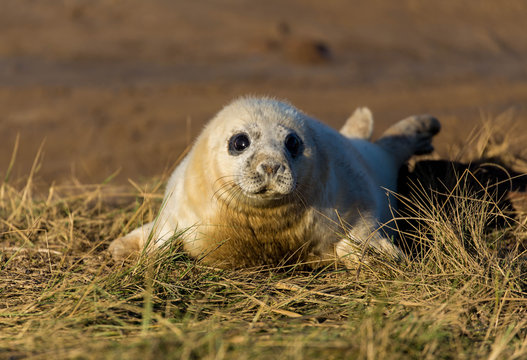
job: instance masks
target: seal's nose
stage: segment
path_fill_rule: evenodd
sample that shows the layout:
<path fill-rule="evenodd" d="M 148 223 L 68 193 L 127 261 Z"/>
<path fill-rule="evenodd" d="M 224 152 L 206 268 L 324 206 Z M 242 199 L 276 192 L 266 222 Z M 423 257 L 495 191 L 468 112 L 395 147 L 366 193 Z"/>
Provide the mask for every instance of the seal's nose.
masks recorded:
<path fill-rule="evenodd" d="M 268 161 L 266 162 L 262 162 L 258 167 L 258 172 L 263 175 L 272 176 L 276 175 L 278 173 L 283 170 L 283 165 L 277 162 L 272 162 Z"/>

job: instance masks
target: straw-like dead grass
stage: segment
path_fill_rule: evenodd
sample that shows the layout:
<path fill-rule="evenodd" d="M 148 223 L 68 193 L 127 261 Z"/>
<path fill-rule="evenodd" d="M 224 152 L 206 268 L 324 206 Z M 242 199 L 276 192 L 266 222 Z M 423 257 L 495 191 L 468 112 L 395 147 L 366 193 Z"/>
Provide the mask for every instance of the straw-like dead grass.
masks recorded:
<path fill-rule="evenodd" d="M 161 202 L 161 182 L 153 182 L 142 187 L 119 188 L 108 185 L 63 187 L 51 187 L 45 195 L 32 195 L 34 169 L 23 185 L 4 181 L 0 189 L 0 329 L 0 358 L 147 358 L 215 359 L 246 358 L 394 359 L 461 358 L 527 358 L 527 266 L 525 224 L 504 202 L 503 194 L 486 178 L 481 178 L 484 168 L 460 167 L 452 182 L 436 180 L 441 186 L 416 186 L 401 196 L 401 214 L 408 221 L 399 223 L 403 244 L 408 247 L 409 260 L 396 265 L 373 258 L 353 270 L 331 267 L 309 272 L 297 269 L 221 271 L 201 266 L 181 253 L 176 243 L 153 256 L 141 258 L 136 264 L 115 264 L 105 250 L 110 241 L 143 221 L 152 220 Z"/>

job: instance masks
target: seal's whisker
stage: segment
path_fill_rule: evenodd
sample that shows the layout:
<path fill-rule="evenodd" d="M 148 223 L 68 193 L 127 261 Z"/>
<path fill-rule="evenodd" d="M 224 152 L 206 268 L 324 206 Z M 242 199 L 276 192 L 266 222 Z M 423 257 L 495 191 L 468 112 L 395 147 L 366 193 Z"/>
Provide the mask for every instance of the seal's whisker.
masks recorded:
<path fill-rule="evenodd" d="M 224 207 L 228 207 L 232 197 L 240 190 L 239 188 L 234 181 L 230 181 L 226 183 L 219 189 L 219 190 L 214 193 L 214 196 L 221 206 L 221 210 L 224 210 Z"/>
<path fill-rule="evenodd" d="M 237 176 L 233 175 L 224 175 L 219 177 L 213 182 L 212 187 L 214 188 L 217 182 L 218 183 L 220 181 L 230 178 L 234 178 L 233 179 Z"/>
<path fill-rule="evenodd" d="M 231 206 L 231 202 L 239 199 L 242 193 L 242 190 L 238 187 L 231 189 L 234 191 L 231 191 L 223 204 L 225 207 L 230 208 Z"/>
<path fill-rule="evenodd" d="M 297 187 L 294 189 L 293 194 L 299 201 L 303 207 L 304 210 L 307 210 L 309 207 L 307 199 L 306 199 L 303 191 L 303 185 L 301 184 L 297 184 Z"/>
<path fill-rule="evenodd" d="M 235 187 L 235 183 L 233 182 L 230 182 L 223 184 L 220 188 L 213 193 L 212 197 L 218 199 L 219 199 L 226 193 L 230 190 Z"/>

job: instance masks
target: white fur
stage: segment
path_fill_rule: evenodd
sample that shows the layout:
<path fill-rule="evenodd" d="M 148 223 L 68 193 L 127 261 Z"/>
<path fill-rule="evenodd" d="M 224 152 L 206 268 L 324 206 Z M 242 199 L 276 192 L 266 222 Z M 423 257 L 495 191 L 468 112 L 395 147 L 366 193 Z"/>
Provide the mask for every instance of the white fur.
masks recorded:
<path fill-rule="evenodd" d="M 371 135 L 373 120 L 369 109 L 361 109 L 350 118 L 342 131 L 344 135 L 309 117 L 288 104 L 267 98 L 240 98 L 228 105 L 213 118 L 199 136 L 190 152 L 179 165 L 169 179 L 162 208 L 156 221 L 135 230 L 122 239 L 136 239 L 140 246 L 146 246 L 149 233 L 155 247 L 159 247 L 179 231 L 183 231 L 184 248 L 194 257 L 203 252 L 204 240 L 202 235 L 209 227 L 221 225 L 212 223 L 224 206 L 218 199 L 225 195 L 224 200 L 230 200 L 254 207 L 264 207 L 285 196 L 291 195 L 300 184 L 310 183 L 308 191 L 313 201 L 308 202 L 310 218 L 306 221 L 315 223 L 314 229 L 318 243 L 314 251 L 327 254 L 336 251 L 337 255 L 343 257 L 354 252 L 354 243 L 370 245 L 395 257 L 401 256 L 400 250 L 389 241 L 382 232 L 377 232 L 379 225 L 391 220 L 390 191 L 396 191 L 397 175 L 403 160 L 393 155 L 389 149 L 367 140 Z M 251 145 L 239 155 L 229 154 L 229 138 L 240 132 L 247 133 L 251 139 Z M 294 159 L 284 147 L 284 138 L 293 131 L 303 142 L 302 154 Z M 277 171 L 268 177 L 257 169 L 261 162 L 276 164 Z M 111 250 L 117 258 L 123 246 L 117 239 L 112 245 Z M 231 192 L 223 190 L 229 180 L 237 191 L 235 199 Z M 338 236 L 338 227 L 344 223 L 347 233 L 345 239 Z M 358 130 L 354 130 L 353 122 L 358 123 Z"/>

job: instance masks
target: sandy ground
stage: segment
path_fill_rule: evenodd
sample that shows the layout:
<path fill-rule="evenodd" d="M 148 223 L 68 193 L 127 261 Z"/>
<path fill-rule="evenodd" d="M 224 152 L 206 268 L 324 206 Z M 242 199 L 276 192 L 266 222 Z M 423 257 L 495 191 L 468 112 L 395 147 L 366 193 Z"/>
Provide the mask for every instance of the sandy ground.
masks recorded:
<path fill-rule="evenodd" d="M 447 157 L 452 148 L 462 145 L 473 128 L 479 126 L 482 118 L 493 118 L 506 111 L 512 111 L 521 138 L 527 129 L 527 1 L 426 1 L 402 0 L 398 1 L 300 0 L 258 2 L 246 0 L 201 1 L 79 0 L 49 1 L 3 0 L 0 12 L 0 177 L 6 174 L 16 138 L 19 133 L 19 148 L 11 179 L 27 175 L 39 147 L 43 143 L 43 159 L 38 170 L 38 178 L 42 183 L 78 181 L 97 184 L 117 172 L 114 182 L 139 181 L 161 173 L 171 166 L 211 116 L 232 98 L 246 94 L 263 94 L 287 99 L 306 112 L 337 128 L 356 106 L 370 106 L 376 118 L 376 135 L 392 122 L 414 113 L 432 113 L 442 120 L 443 130 L 436 143 L 440 156 Z"/>

